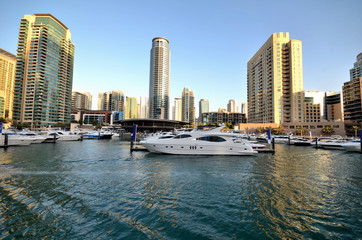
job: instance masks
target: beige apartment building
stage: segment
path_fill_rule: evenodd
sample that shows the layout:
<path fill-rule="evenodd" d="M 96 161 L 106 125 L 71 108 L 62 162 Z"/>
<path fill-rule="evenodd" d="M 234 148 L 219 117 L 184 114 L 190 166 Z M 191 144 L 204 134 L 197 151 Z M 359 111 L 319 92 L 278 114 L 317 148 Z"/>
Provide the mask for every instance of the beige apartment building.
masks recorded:
<path fill-rule="evenodd" d="M 188 122 L 191 124 L 195 124 L 195 115 L 194 96 L 194 92 L 189 89 L 190 88 L 185 87 L 183 90 L 182 95 L 182 121 L 184 122 Z"/>
<path fill-rule="evenodd" d="M 247 80 L 248 102 L 248 122 L 253 123 L 275 123 L 280 124 L 286 122 L 303 122 L 303 74 L 302 51 L 302 42 L 298 40 L 289 40 L 289 32 L 273 33 L 271 36 L 249 61 L 247 65 Z"/>
<path fill-rule="evenodd" d="M 90 93 L 77 91 L 73 91 L 72 94 L 72 111 L 83 109 L 90 110 L 92 109 L 92 96 Z"/>
<path fill-rule="evenodd" d="M 12 114 L 13 96 L 15 76 L 16 60 L 16 56 L 0 48 L 0 117 L 7 118 L 12 118 Z"/>

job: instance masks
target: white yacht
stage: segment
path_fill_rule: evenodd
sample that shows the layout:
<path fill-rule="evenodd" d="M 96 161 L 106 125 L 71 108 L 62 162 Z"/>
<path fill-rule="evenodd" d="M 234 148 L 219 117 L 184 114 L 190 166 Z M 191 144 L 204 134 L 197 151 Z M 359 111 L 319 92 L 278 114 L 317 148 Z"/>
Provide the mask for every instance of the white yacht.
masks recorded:
<path fill-rule="evenodd" d="M 39 143 L 41 143 L 45 141 L 46 139 L 47 138 L 41 135 L 38 135 L 31 131 L 21 130 L 23 131 L 18 132 L 19 135 L 26 136 L 31 139 L 33 139 L 33 140 L 32 144 Z"/>
<path fill-rule="evenodd" d="M 7 132 L 7 145 L 10 146 L 17 146 L 30 145 L 33 141 L 34 140 L 26 136 L 22 136 L 14 133 Z M 0 146 L 5 146 L 5 142 L 6 142 L 4 134 L 0 134 Z"/>
<path fill-rule="evenodd" d="M 353 140 L 347 143 L 342 144 L 342 147 L 346 150 L 348 151 L 359 152 L 361 151 L 361 140 L 357 139 L 355 140 Z"/>
<path fill-rule="evenodd" d="M 346 140 L 340 139 L 327 139 L 319 141 L 318 142 L 318 147 L 328 149 L 338 149 L 342 150 L 344 149 L 342 145 L 348 142 L 344 141 Z"/>
<path fill-rule="evenodd" d="M 151 152 L 156 153 L 186 155 L 253 155 L 257 153 L 246 140 L 239 138 L 241 134 L 229 133 L 223 133 L 219 131 L 224 127 L 220 127 L 207 131 L 201 131 L 195 130 L 191 132 L 179 134 L 170 138 L 151 138 L 141 141 L 140 143 Z"/>
<path fill-rule="evenodd" d="M 58 131 L 54 131 L 50 133 L 55 133 L 59 137 L 58 140 L 59 141 L 77 141 L 81 139 L 81 135 L 77 135 L 73 133 L 65 131 L 57 130 Z"/>

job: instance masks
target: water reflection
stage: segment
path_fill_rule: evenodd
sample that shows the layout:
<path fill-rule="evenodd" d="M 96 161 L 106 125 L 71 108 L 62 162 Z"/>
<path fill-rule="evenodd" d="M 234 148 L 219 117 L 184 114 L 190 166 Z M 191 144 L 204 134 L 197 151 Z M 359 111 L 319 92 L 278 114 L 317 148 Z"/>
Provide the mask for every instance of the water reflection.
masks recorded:
<path fill-rule="evenodd" d="M 361 208 L 360 204 L 362 191 L 360 156 L 346 153 L 278 145 L 276 155 L 264 154 L 253 157 L 232 157 L 172 156 L 138 152 L 129 153 L 129 145 L 116 141 L 87 141 L 72 143 L 42 144 L 21 148 L 10 148 L 6 151 L 0 150 L 0 235 L 9 238 L 118 239 L 122 238 L 139 239 L 151 238 L 160 239 L 223 239 L 336 238 L 358 238 L 362 233 L 359 227 Z"/>
<path fill-rule="evenodd" d="M 259 162 L 254 166 L 255 178 L 248 183 L 254 187 L 250 188 L 247 196 L 249 205 L 245 205 L 257 220 L 260 228 L 271 238 L 301 238 L 305 237 L 318 238 L 323 238 L 329 235 L 341 237 L 340 232 L 345 233 L 351 229 L 334 223 L 334 219 L 339 215 L 336 209 L 342 210 L 340 206 L 345 206 L 347 203 L 344 197 L 345 193 L 338 188 L 339 183 L 334 173 L 337 170 L 334 165 L 335 159 L 345 152 L 328 152 L 321 150 L 315 150 L 307 152 L 303 148 L 299 148 L 291 146 L 280 146 L 274 157 L 266 156 L 265 161 Z M 268 178 L 258 173 L 269 173 Z M 351 172 L 344 172 L 348 176 Z M 340 175 L 341 169 L 337 169 Z M 353 214 L 349 209 L 348 213 Z M 345 196 L 349 200 L 349 196 Z"/>

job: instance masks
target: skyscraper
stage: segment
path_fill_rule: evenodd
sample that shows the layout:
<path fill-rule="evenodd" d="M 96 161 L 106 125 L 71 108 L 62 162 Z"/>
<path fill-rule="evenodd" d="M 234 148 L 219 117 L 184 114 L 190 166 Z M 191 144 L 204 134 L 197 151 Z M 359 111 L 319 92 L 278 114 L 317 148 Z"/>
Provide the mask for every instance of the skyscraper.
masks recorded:
<path fill-rule="evenodd" d="M 248 123 L 272 123 L 295 122 L 303 122 L 303 78 L 302 55 L 302 42 L 298 40 L 289 40 L 289 33 L 273 33 L 272 35 L 248 62 L 247 69 L 248 95 Z"/>
<path fill-rule="evenodd" d="M 248 110 L 248 103 L 246 102 L 242 102 L 241 105 L 241 112 L 243 115 L 244 113 L 247 120 L 248 116 L 248 114 L 247 116 Z"/>
<path fill-rule="evenodd" d="M 209 112 L 209 103 L 208 99 L 200 99 L 199 104 L 199 122 L 204 122 L 202 118 L 203 115 L 201 114 L 208 112 Z"/>
<path fill-rule="evenodd" d="M 239 112 L 238 106 L 236 101 L 234 99 L 230 99 L 227 106 L 227 111 L 230 113 L 234 113 Z"/>
<path fill-rule="evenodd" d="M 109 92 L 101 93 L 98 94 L 98 110 L 114 111 L 119 112 L 124 112 L 124 106 L 125 102 L 124 100 L 124 96 L 123 92 L 119 90 Z"/>
<path fill-rule="evenodd" d="M 135 97 L 126 97 L 126 101 L 125 112 L 124 117 L 125 115 L 125 119 L 133 119 L 138 118 L 138 109 L 137 98 Z"/>
<path fill-rule="evenodd" d="M 34 16 L 26 15 L 21 19 L 18 42 L 17 59 L 14 94 L 13 115 L 13 119 L 23 122 L 28 122 L 32 124 L 35 121 L 43 125 L 55 124 L 57 122 L 70 122 L 73 74 L 74 54 L 74 45 L 71 41 L 71 35 L 68 28 L 51 14 L 34 14 Z"/>
<path fill-rule="evenodd" d="M 148 97 L 142 96 L 140 97 L 139 110 L 139 118 L 148 118 L 149 114 L 148 113 Z"/>
<path fill-rule="evenodd" d="M 182 95 L 182 121 L 187 122 L 188 122 L 191 124 L 195 124 L 195 116 L 194 97 L 194 93 L 189 88 L 185 87 L 183 90 Z"/>
<path fill-rule="evenodd" d="M 89 93 L 77 91 L 73 91 L 72 94 L 72 108 L 70 109 L 75 110 L 84 109 L 91 110 L 92 108 L 92 95 Z"/>
<path fill-rule="evenodd" d="M 362 52 L 357 57 L 357 59 L 352 69 L 350 69 L 350 81 L 344 83 L 343 90 L 343 98 L 344 118 L 345 122 L 356 123 L 362 123 Z"/>
<path fill-rule="evenodd" d="M 149 95 L 149 117 L 152 119 L 169 119 L 170 91 L 170 60 L 169 41 L 166 39 L 161 37 L 157 37 L 152 40 L 152 44 L 150 64 L 150 72 Z"/>
<path fill-rule="evenodd" d="M 12 118 L 13 93 L 14 87 L 15 76 L 16 60 L 16 56 L 0 48 L 0 117 L 7 118 Z"/>
<path fill-rule="evenodd" d="M 177 98 L 174 99 L 173 116 L 173 120 L 180 121 L 182 121 L 182 98 L 177 97 Z"/>

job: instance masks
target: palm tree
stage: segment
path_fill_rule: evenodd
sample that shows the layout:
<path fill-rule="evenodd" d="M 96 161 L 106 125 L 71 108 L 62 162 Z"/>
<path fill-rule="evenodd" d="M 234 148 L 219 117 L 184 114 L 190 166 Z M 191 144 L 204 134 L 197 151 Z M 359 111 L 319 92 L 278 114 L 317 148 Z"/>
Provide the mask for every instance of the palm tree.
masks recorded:
<path fill-rule="evenodd" d="M 257 133 L 261 133 L 265 132 L 265 129 L 262 127 L 258 127 L 256 130 Z"/>
<path fill-rule="evenodd" d="M 360 128 L 361 127 L 355 126 L 352 127 L 355 133 L 355 138 L 357 138 L 357 133 Z"/>
<path fill-rule="evenodd" d="M 276 134 L 280 134 L 285 132 L 285 130 L 280 124 L 278 127 L 274 129 L 274 130 Z"/>
<path fill-rule="evenodd" d="M 298 125 L 297 130 L 296 132 L 301 134 L 302 137 L 303 135 L 303 133 L 306 132 L 307 129 L 303 126 L 299 126 Z"/>
<path fill-rule="evenodd" d="M 325 134 L 329 135 L 333 133 L 334 133 L 334 129 L 329 126 L 325 126 L 322 130 L 322 133 Z"/>

